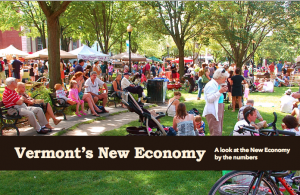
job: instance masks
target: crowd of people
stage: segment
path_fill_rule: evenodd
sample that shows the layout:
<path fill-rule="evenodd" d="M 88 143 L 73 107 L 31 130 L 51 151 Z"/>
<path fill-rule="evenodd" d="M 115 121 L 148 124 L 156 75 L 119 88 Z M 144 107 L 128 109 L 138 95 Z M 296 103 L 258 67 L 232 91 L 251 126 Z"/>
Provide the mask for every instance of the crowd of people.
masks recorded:
<path fill-rule="evenodd" d="M 181 94 L 180 92 L 174 92 L 174 97 L 169 100 L 167 111 L 168 115 L 173 117 L 173 127 L 178 135 L 205 135 L 205 124 L 201 117 L 206 118 L 211 136 L 221 136 L 223 128 L 224 108 L 224 100 L 227 95 L 232 103 L 232 113 L 238 108 L 238 124 L 245 124 L 244 113 L 249 111 L 249 107 L 252 108 L 249 118 L 251 125 L 258 129 L 269 126 L 266 122 L 254 107 L 254 100 L 248 99 L 249 91 L 249 87 L 253 78 L 252 71 L 252 67 L 243 66 L 243 69 L 237 68 L 235 64 L 218 68 L 217 64 L 213 63 L 207 64 L 204 62 L 200 68 L 191 64 L 185 64 L 184 70 L 185 74 L 184 78 L 190 83 L 189 93 L 193 93 L 196 82 L 198 85 L 198 93 L 197 100 L 201 100 L 201 94 L 204 94 L 205 105 L 202 116 L 195 116 L 187 113 L 185 105 L 179 101 Z M 123 63 L 123 74 L 117 71 L 115 81 L 112 80 L 112 75 L 115 70 L 111 63 L 96 61 L 92 64 L 88 61 L 81 60 L 66 64 L 62 61 L 60 64 L 60 70 L 62 83 L 64 83 L 66 73 L 73 73 L 69 83 L 69 90 L 67 90 L 66 85 L 59 83 L 55 84 L 56 96 L 61 99 L 72 105 L 76 105 L 76 115 L 80 117 L 87 114 L 84 110 L 84 102 L 88 103 L 90 113 L 95 116 L 99 116 L 100 112 L 108 112 L 105 108 L 108 98 L 108 88 L 106 83 L 112 81 L 112 89 L 120 99 L 123 91 L 128 91 L 132 93 L 138 94 L 138 104 L 143 106 L 142 97 L 144 101 L 148 99 L 141 86 L 137 86 L 131 83 L 129 77 L 130 76 L 128 64 Z M 14 61 L 8 66 L 8 76 L 6 69 L 6 64 L 1 57 L 0 62 L 4 71 L 5 75 L 1 74 L 0 80 L 6 78 L 6 86 L 3 96 L 4 105 L 9 108 L 14 108 L 19 110 L 21 116 L 26 116 L 30 118 L 29 122 L 36 129 L 38 133 L 46 133 L 54 129 L 49 123 L 49 119 L 52 118 L 56 126 L 60 121 L 54 115 L 50 104 L 40 103 L 36 103 L 29 95 L 25 93 L 25 86 L 22 80 L 20 73 L 23 63 L 14 57 Z M 288 67 L 286 63 L 282 65 L 280 60 L 276 67 L 273 63 L 268 66 L 261 67 L 257 72 L 257 76 L 262 72 L 272 75 L 276 75 L 274 86 L 286 85 L 289 78 L 286 71 Z M 138 73 L 143 74 L 150 79 L 150 74 L 154 77 L 161 77 L 165 69 L 158 63 L 131 63 L 131 70 L 134 75 Z M 299 124 L 299 108 L 293 104 L 300 98 L 300 93 L 291 93 L 291 90 L 287 90 L 285 96 L 280 99 L 281 103 L 281 111 L 288 113 L 297 118 Z M 43 71 L 43 74 L 47 68 L 46 64 L 30 62 L 30 79 L 35 82 Z M 260 81 L 256 79 L 253 83 L 256 87 L 258 91 L 265 91 L 265 80 Z M 173 63 L 169 63 L 167 69 L 172 70 L 172 79 L 176 80 L 178 67 Z M 99 108 L 98 101 L 102 101 L 102 109 Z M 37 115 L 38 121 L 35 119 L 34 115 Z M 257 118 L 259 123 L 254 123 Z M 281 80 L 281 75 L 285 75 Z M 244 107 L 242 102 L 246 102 Z M 103 88 L 106 90 L 100 92 Z M 286 123 L 284 127 L 289 126 Z"/>
<path fill-rule="evenodd" d="M 238 108 L 238 121 L 233 130 L 238 130 L 239 125 L 249 125 L 244 118 L 245 113 L 250 112 L 247 118 L 251 125 L 258 129 L 270 126 L 263 118 L 254 106 L 254 100 L 248 99 L 250 80 L 253 79 L 252 71 L 252 67 L 244 66 L 242 70 L 234 64 L 217 69 L 216 64 L 206 64 L 204 63 L 198 72 L 193 73 L 191 77 L 195 80 L 198 73 L 198 101 L 201 97 L 201 93 L 204 93 L 205 106 L 204 108 L 202 117 L 205 117 L 207 121 L 209 130 L 211 136 L 221 136 L 223 128 L 224 108 L 224 97 L 230 96 L 230 101 L 232 101 L 232 113 Z M 174 116 L 173 121 L 173 128 L 178 131 L 178 135 L 197 135 L 204 132 L 192 132 L 192 130 L 196 130 L 195 119 L 187 114 L 185 107 L 177 100 L 181 97 L 175 92 L 173 98 L 169 100 L 169 103 L 167 111 L 169 116 Z M 284 130 L 293 131 L 299 136 L 298 126 L 300 123 L 299 109 L 295 103 L 299 101 L 295 98 L 300 98 L 300 93 L 292 93 L 290 89 L 288 89 L 280 100 L 280 111 L 290 114 L 284 117 L 282 126 Z M 270 66 L 262 67 L 262 71 L 267 73 L 270 69 L 270 75 L 275 75 L 276 77 L 273 84 L 276 86 L 276 80 L 284 74 L 284 79 L 288 79 L 286 70 L 289 68 L 286 62 L 283 66 L 280 60 L 276 67 L 273 62 Z M 255 80 L 254 85 L 256 85 L 258 91 L 262 92 L 266 91 L 266 83 L 271 82 L 268 80 L 259 82 L 259 80 Z M 190 68 L 195 71 L 193 66 L 186 64 L 185 70 L 188 74 Z M 235 131 L 233 135 L 241 135 Z M 260 122 L 255 123 L 256 119 Z M 250 133 L 246 134 L 244 135 L 250 135 Z M 243 106 L 243 102 L 246 104 Z"/>

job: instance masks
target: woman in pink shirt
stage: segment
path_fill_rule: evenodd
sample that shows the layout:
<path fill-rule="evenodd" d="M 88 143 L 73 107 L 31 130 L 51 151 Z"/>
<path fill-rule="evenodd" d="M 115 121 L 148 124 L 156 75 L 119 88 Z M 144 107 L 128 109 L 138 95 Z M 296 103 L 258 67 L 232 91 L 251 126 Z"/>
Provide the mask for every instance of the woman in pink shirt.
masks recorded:
<path fill-rule="evenodd" d="M 108 68 L 109 81 L 113 80 L 112 79 L 113 72 L 114 68 L 112 64 L 110 62 Z"/>

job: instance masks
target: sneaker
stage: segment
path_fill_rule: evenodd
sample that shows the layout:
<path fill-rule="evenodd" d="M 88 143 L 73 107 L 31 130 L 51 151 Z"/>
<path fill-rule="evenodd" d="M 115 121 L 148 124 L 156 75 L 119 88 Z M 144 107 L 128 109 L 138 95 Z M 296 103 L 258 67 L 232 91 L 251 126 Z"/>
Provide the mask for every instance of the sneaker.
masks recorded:
<path fill-rule="evenodd" d="M 144 97 L 143 100 L 147 100 L 147 101 L 152 98 L 150 97 Z"/>
<path fill-rule="evenodd" d="M 50 131 L 46 128 L 41 128 L 40 131 L 37 131 L 38 134 L 46 134 Z"/>

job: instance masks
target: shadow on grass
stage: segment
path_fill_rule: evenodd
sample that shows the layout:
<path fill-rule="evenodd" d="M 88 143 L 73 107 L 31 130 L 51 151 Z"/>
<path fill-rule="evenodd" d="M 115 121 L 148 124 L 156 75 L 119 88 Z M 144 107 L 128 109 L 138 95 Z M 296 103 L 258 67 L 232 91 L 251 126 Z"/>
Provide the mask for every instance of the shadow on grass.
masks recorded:
<path fill-rule="evenodd" d="M 2 171 L 0 177 L 2 181 L 0 192 L 2 194 L 61 194 L 65 193 L 70 194 L 207 194 L 210 189 L 215 182 L 221 175 L 221 171 Z M 18 181 L 14 180 L 19 177 Z"/>

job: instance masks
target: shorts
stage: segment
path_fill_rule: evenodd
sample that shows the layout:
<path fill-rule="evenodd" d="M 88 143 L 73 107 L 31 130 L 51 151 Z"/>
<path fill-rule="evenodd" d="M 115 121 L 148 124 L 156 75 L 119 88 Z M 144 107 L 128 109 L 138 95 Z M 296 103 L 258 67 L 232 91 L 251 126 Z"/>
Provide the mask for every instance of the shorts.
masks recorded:
<path fill-rule="evenodd" d="M 114 74 L 112 72 L 108 72 L 108 75 L 112 76 Z"/>
<path fill-rule="evenodd" d="M 14 78 L 19 79 L 20 79 L 20 72 L 13 72 L 14 74 Z"/>
<path fill-rule="evenodd" d="M 6 79 L 5 72 L 6 71 L 1 71 L 3 72 L 0 72 L 0 81 L 1 79 L 4 80 Z"/>
<path fill-rule="evenodd" d="M 102 77 L 106 77 L 106 73 L 100 73 L 101 78 Z"/>
<path fill-rule="evenodd" d="M 177 73 L 172 73 L 172 78 L 174 78 L 172 79 L 177 78 Z"/>
<path fill-rule="evenodd" d="M 97 97 L 93 95 L 91 95 L 94 100 L 94 97 Z M 98 92 L 98 96 L 99 95 L 102 93 Z"/>
<path fill-rule="evenodd" d="M 83 92 L 79 92 L 78 95 L 81 100 L 84 94 L 83 93 Z"/>

